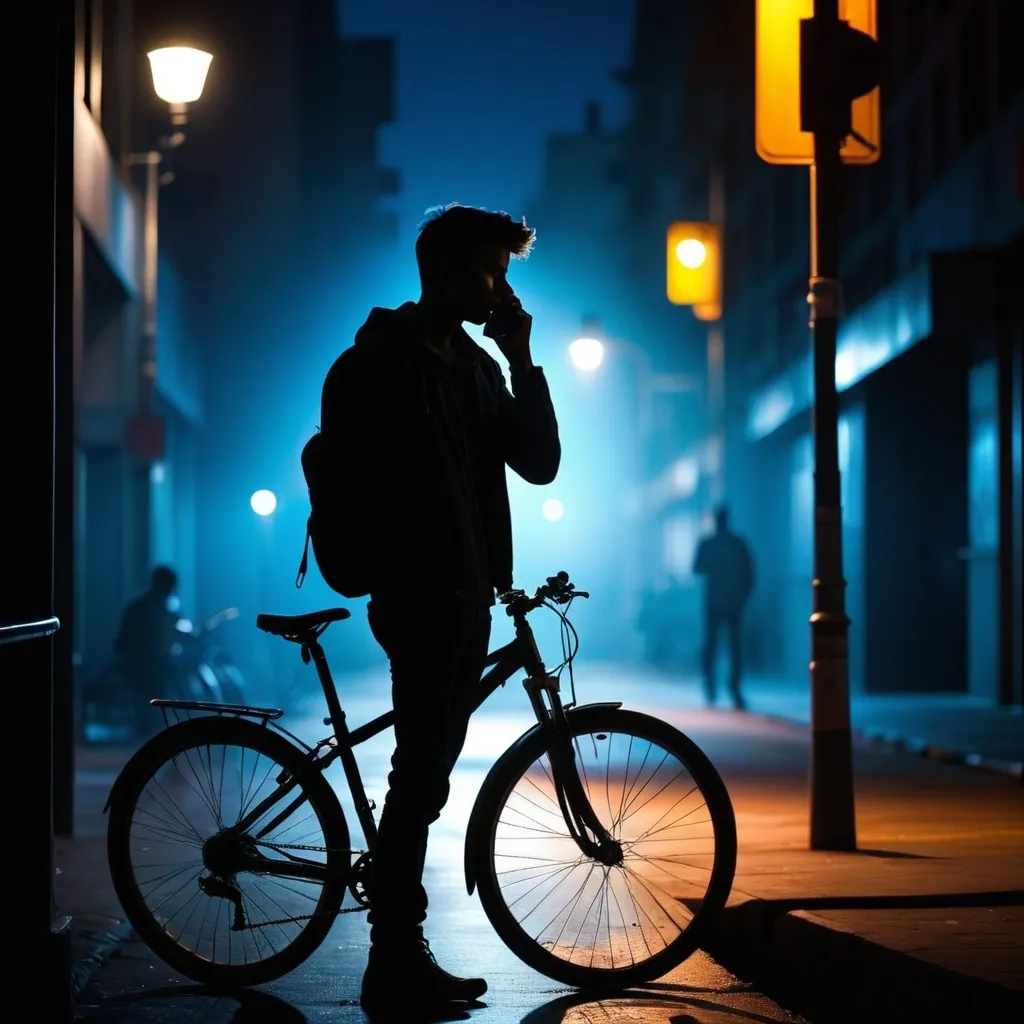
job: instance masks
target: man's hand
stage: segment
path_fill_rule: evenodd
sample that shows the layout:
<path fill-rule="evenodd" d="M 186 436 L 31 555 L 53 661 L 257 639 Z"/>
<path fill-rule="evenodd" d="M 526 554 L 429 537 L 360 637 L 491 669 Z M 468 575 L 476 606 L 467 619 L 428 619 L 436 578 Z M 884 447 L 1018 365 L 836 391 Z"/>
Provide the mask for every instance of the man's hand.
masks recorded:
<path fill-rule="evenodd" d="M 513 313 L 518 325 L 517 329 L 494 341 L 508 361 L 511 367 L 517 370 L 527 370 L 533 367 L 530 345 L 532 329 L 532 316 L 524 310 L 518 298 L 513 297 L 501 309 L 502 315 L 508 314 L 511 320 Z"/>

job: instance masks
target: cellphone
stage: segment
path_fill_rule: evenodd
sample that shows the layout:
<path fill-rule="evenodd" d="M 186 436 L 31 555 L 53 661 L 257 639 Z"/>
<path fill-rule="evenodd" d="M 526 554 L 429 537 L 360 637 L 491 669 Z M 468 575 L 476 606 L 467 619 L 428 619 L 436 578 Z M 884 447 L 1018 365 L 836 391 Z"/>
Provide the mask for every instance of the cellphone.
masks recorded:
<path fill-rule="evenodd" d="M 483 335 L 497 341 L 516 334 L 522 324 L 521 307 L 517 305 L 505 305 L 496 309 L 485 323 L 483 329 Z"/>

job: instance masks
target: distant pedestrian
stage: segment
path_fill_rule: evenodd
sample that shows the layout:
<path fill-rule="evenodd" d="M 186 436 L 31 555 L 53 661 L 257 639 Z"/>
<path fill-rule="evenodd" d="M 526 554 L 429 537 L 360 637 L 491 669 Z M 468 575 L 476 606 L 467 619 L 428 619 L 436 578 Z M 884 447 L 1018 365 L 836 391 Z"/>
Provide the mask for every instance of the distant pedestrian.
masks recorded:
<path fill-rule="evenodd" d="M 716 696 L 715 664 L 720 633 L 725 629 L 729 635 L 730 674 L 729 681 L 732 700 L 738 710 L 746 707 L 742 694 L 743 654 L 742 620 L 745 606 L 753 589 L 755 576 L 754 561 L 750 548 L 746 541 L 730 529 L 728 510 L 724 505 L 715 509 L 715 531 L 701 540 L 698 546 L 693 570 L 695 574 L 705 577 L 705 625 L 703 655 L 703 668 L 706 697 L 709 705 L 714 705 Z"/>

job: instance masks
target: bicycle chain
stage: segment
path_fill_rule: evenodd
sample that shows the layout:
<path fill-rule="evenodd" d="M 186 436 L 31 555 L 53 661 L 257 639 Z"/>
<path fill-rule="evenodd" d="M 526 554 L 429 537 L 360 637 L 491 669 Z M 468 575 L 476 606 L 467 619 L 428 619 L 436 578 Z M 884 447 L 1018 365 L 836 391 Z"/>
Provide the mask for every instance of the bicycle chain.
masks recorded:
<path fill-rule="evenodd" d="M 351 850 L 347 848 L 330 848 L 317 846 L 297 844 L 282 844 L 270 842 L 263 840 L 254 840 L 254 844 L 276 850 L 299 850 L 321 852 L 347 853 L 360 855 L 366 852 L 362 850 Z"/>
<path fill-rule="evenodd" d="M 294 923 L 305 920 L 310 920 L 316 917 L 325 916 L 329 916 L 331 912 L 324 911 L 316 914 L 272 920 L 258 923 L 259 924 L 248 923 L 239 928 L 231 928 L 232 931 L 252 930 L 289 923 Z M 370 908 L 362 906 L 354 907 L 341 908 L 333 913 L 342 914 L 366 911 Z"/>
<path fill-rule="evenodd" d="M 343 914 L 368 911 L 369 907 L 363 906 L 339 908 L 336 912 L 323 911 L 319 913 L 259 922 L 258 924 L 248 923 L 239 928 L 232 928 L 233 931 L 251 930 L 298 922 L 332 914 Z M 321 852 L 331 852 L 361 854 L 366 851 L 331 848 L 299 844 L 279 844 L 258 840 L 254 844 L 279 851 L 284 850 L 299 850 Z"/>

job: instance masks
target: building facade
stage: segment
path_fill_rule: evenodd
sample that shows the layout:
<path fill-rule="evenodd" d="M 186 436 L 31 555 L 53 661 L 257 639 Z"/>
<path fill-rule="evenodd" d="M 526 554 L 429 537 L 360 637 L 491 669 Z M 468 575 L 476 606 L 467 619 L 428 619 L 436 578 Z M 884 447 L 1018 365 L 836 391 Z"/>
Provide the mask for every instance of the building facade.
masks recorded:
<path fill-rule="evenodd" d="M 177 266 L 204 382 L 203 422 L 197 452 L 197 586 L 187 613 L 204 617 L 226 606 L 239 608 L 239 618 L 224 627 L 224 640 L 254 684 L 292 675 L 292 663 L 273 664 L 279 651 L 253 628 L 259 610 L 299 611 L 336 598 L 313 572 L 301 593 L 293 587 L 309 506 L 297 456 L 318 421 L 320 385 L 332 361 L 355 333 L 357 315 L 365 316 L 374 280 L 386 267 L 396 235 L 395 218 L 380 202 L 398 190 L 398 173 L 379 164 L 379 129 L 394 118 L 394 53 L 391 39 L 352 39 L 343 35 L 334 0 L 273 0 L 260 4 L 258 18 L 245 0 L 140 0 L 138 31 L 150 46 L 184 31 L 214 55 L 206 90 L 187 127 L 187 141 L 176 154 L 176 180 L 162 198 L 169 218 L 163 241 Z M 260 488 L 272 490 L 279 500 L 271 516 L 255 515 L 249 497 Z M 152 103 L 135 111 L 138 123 L 153 124 L 162 114 Z M 267 698 L 284 699 L 276 689 Z"/>
<path fill-rule="evenodd" d="M 892 0 L 877 5 L 883 59 L 881 160 L 845 171 L 841 274 L 846 299 L 835 372 L 842 404 L 839 432 L 852 687 L 865 693 L 945 692 L 1010 703 L 1021 703 L 1020 447 L 1021 245 L 1024 211 L 1021 183 L 1021 143 L 1024 119 L 1020 62 L 1014 52 L 1010 1 L 950 0 L 929 5 Z M 727 449 L 728 493 L 740 529 L 750 537 L 759 561 L 759 584 L 750 613 L 750 652 L 760 671 L 801 679 L 808 669 L 813 527 L 813 454 L 810 435 L 810 360 L 806 297 L 809 268 L 809 196 L 806 170 L 760 164 L 753 155 L 753 0 L 699 6 L 695 35 L 700 51 L 716 57 L 689 64 L 686 73 L 711 77 L 714 109 L 736 112 L 714 132 L 704 116 L 684 121 L 690 155 L 679 163 L 687 180 L 717 160 L 726 168 L 724 333 L 731 432 Z"/>
<path fill-rule="evenodd" d="M 150 568 L 160 562 L 173 562 L 179 569 L 184 597 L 192 595 L 195 585 L 195 443 L 203 419 L 199 361 L 175 262 L 161 251 L 157 266 L 157 356 L 152 405 L 166 426 L 161 450 L 142 451 L 130 426 L 140 407 L 144 285 L 144 180 L 133 167 L 132 156 L 156 149 L 157 139 L 136 130 L 132 115 L 140 95 L 149 96 L 152 86 L 135 23 L 136 5 L 130 0 L 78 0 L 75 9 L 74 194 L 74 448 L 72 464 L 58 472 L 58 488 L 69 534 L 57 540 L 74 553 L 64 564 L 74 569 L 67 593 L 74 599 L 61 616 L 67 627 L 57 645 L 72 643 L 68 653 L 81 685 L 97 677 L 112 657 L 119 616 L 125 603 L 147 585 Z"/>

